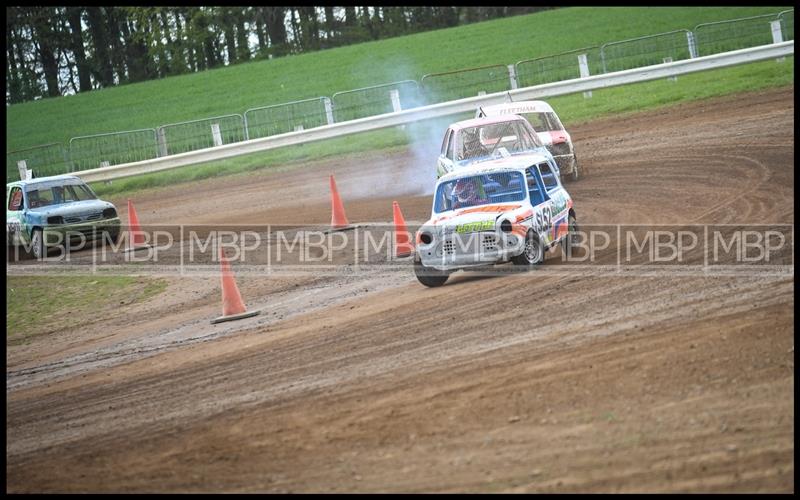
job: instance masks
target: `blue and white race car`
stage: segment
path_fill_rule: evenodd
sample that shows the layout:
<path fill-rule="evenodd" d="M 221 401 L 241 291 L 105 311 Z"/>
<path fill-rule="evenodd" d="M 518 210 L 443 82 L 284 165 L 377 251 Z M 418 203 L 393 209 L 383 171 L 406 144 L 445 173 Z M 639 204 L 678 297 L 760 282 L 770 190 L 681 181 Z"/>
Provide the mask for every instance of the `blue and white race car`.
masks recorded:
<path fill-rule="evenodd" d="M 451 273 L 457 270 L 510 261 L 521 266 L 533 266 L 543 261 L 545 250 L 559 243 L 568 253 L 578 228 L 572 199 L 560 183 L 552 156 L 548 154 L 530 154 L 517 157 L 512 156 L 473 164 L 444 175 L 438 180 L 435 188 L 431 219 L 422 225 L 416 234 L 415 273 L 422 285 L 432 287 L 444 285 Z"/>
<path fill-rule="evenodd" d="M 84 241 L 101 238 L 105 235 L 107 241 L 116 243 L 120 234 L 120 221 L 115 207 L 112 203 L 98 199 L 94 192 L 80 178 L 70 175 L 61 175 L 7 183 L 7 246 L 27 246 L 35 259 L 41 259 L 47 255 L 47 248 L 51 246 L 63 245 L 68 241 L 80 240 Z"/>

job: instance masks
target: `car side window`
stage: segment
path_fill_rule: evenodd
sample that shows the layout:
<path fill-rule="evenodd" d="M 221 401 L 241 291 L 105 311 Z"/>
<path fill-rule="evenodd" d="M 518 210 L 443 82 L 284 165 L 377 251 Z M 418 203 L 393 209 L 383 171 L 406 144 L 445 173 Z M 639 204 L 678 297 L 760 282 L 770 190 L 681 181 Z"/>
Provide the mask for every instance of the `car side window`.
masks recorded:
<path fill-rule="evenodd" d="M 441 147 L 440 154 L 443 156 L 447 155 L 446 154 L 448 143 L 450 137 L 451 131 L 448 129 L 445 134 L 443 140 L 442 146 Z"/>
<path fill-rule="evenodd" d="M 543 181 L 545 185 L 545 189 L 549 192 L 559 187 L 558 179 L 556 175 L 553 171 L 548 163 L 544 162 L 544 163 L 539 164 L 539 169 L 541 173 Z"/>
<path fill-rule="evenodd" d="M 545 131 L 549 130 L 544 120 L 544 113 L 527 113 L 525 116 L 528 120 L 535 130 L 541 130 Z"/>
<path fill-rule="evenodd" d="M 9 200 L 8 211 L 17 211 L 22 210 L 23 206 L 23 195 L 22 191 L 20 187 L 13 187 L 10 193 Z"/>
<path fill-rule="evenodd" d="M 446 153 L 446 157 L 452 160 L 454 159 L 454 140 L 455 134 L 451 131 L 449 135 Z"/>
<path fill-rule="evenodd" d="M 540 189 L 535 177 L 533 167 L 526 169 L 526 181 L 530 197 L 531 203 L 534 206 L 544 203 L 545 199 L 544 195 Z"/>

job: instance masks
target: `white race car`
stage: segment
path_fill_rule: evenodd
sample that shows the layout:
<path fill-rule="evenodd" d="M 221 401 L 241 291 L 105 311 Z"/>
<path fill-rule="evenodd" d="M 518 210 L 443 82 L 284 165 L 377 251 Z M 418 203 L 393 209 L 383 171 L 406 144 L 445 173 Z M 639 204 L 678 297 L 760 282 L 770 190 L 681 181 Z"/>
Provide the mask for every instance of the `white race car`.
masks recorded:
<path fill-rule="evenodd" d="M 457 270 L 511 261 L 518 265 L 533 266 L 543 261 L 545 250 L 558 243 L 569 253 L 577 227 L 573 201 L 559 181 L 551 155 L 539 154 L 479 162 L 443 176 L 436 183 L 431 219 L 422 225 L 416 234 L 415 273 L 421 284 L 431 287 L 440 286 L 447 281 L 449 274 Z"/>
<path fill-rule="evenodd" d="M 570 135 L 565 129 L 559 118 L 553 109 L 546 101 L 521 101 L 481 107 L 476 111 L 476 118 L 487 117 L 497 117 L 513 115 L 521 116 L 527 120 L 536 132 L 539 138 L 556 160 L 559 169 L 568 180 L 575 181 L 579 178 L 579 168 L 573 143 Z"/>
<path fill-rule="evenodd" d="M 507 156 L 517 156 L 531 154 L 542 154 L 549 155 L 549 153 L 533 128 L 524 117 L 506 114 L 498 117 L 465 120 L 451 124 L 446 130 L 437 164 L 437 177 L 474 163 Z"/>

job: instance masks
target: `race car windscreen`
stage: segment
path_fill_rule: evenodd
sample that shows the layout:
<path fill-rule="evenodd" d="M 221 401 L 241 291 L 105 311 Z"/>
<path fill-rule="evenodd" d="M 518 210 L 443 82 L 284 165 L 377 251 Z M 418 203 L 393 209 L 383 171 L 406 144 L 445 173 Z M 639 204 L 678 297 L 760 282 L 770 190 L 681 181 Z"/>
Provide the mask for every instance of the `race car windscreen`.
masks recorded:
<path fill-rule="evenodd" d="M 501 154 L 502 149 L 511 155 L 530 151 L 542 146 L 538 138 L 521 121 L 517 121 L 498 123 L 468 127 L 461 130 L 458 160 L 475 160 L 489 158 L 496 154 Z"/>
<path fill-rule="evenodd" d="M 72 181 L 74 182 L 44 183 L 39 183 L 26 187 L 26 191 L 30 208 L 36 208 L 73 202 L 96 199 L 94 193 L 84 184 L 80 181 Z"/>
<path fill-rule="evenodd" d="M 554 113 L 535 112 L 537 113 L 527 113 L 521 114 L 533 127 L 536 132 L 545 132 L 561 130 L 562 128 Z"/>
<path fill-rule="evenodd" d="M 438 213 L 456 209 L 472 207 L 494 203 L 502 203 L 523 201 L 527 195 L 527 191 L 523 175 L 519 172 L 511 171 L 465 177 L 441 183 L 436 190 L 434 210 Z"/>

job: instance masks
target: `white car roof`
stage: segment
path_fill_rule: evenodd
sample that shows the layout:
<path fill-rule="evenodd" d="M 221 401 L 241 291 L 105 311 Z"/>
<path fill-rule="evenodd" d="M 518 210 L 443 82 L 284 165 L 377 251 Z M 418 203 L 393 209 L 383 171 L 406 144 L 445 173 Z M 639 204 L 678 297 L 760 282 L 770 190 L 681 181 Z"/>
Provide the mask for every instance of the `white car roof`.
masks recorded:
<path fill-rule="evenodd" d="M 44 177 L 38 177 L 33 179 L 23 180 L 14 181 L 10 183 L 7 183 L 7 186 L 13 185 L 19 185 L 26 186 L 35 184 L 40 183 L 61 180 L 80 180 L 80 178 L 74 175 L 68 174 L 63 174 L 59 175 Z"/>
<path fill-rule="evenodd" d="M 499 116 L 478 118 L 474 118 L 453 123 L 448 127 L 457 131 L 466 128 L 489 124 L 510 122 L 517 121 L 527 121 L 522 117 L 511 114 L 504 114 L 503 116 Z"/>
<path fill-rule="evenodd" d="M 552 107 L 544 101 L 519 101 L 487 106 L 482 106 L 481 108 L 485 116 L 494 116 L 508 114 L 512 114 L 536 112 L 554 112 Z"/>
<path fill-rule="evenodd" d="M 531 152 L 523 155 L 519 155 L 510 157 L 477 162 L 445 174 L 439 179 L 439 183 L 468 176 L 513 171 L 520 171 L 525 169 L 534 164 L 547 162 L 547 156 L 541 153 Z"/>

